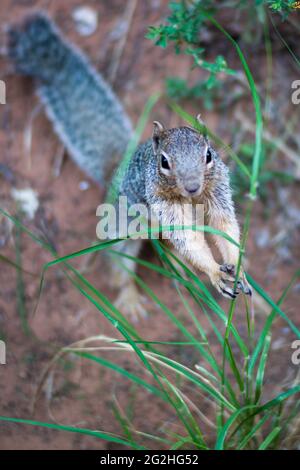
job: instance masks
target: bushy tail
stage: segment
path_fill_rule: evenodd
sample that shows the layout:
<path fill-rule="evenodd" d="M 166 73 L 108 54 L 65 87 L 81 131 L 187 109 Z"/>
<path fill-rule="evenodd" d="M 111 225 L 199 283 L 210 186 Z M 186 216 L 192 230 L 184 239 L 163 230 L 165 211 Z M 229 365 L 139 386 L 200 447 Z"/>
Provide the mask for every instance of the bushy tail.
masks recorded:
<path fill-rule="evenodd" d="M 17 71 L 22 74 L 32 76 L 45 80 L 53 78 L 53 74 L 57 72 L 67 58 L 68 53 L 68 49 L 63 42 L 56 27 L 47 16 L 41 13 L 37 13 L 27 18 L 22 24 L 15 26 L 11 26 L 8 31 L 8 51 L 10 58 L 14 61 Z"/>
<path fill-rule="evenodd" d="M 64 39 L 55 24 L 45 15 L 41 13 L 37 13 L 25 20 L 21 25 L 13 26 L 8 31 L 8 53 L 15 65 L 17 72 L 36 78 L 40 97 L 45 105 L 46 111 L 57 133 L 72 157 L 76 162 L 88 175 L 101 184 L 105 183 L 125 151 L 132 132 L 131 123 L 120 102 L 109 86 L 91 65 L 83 53 L 78 50 Z"/>

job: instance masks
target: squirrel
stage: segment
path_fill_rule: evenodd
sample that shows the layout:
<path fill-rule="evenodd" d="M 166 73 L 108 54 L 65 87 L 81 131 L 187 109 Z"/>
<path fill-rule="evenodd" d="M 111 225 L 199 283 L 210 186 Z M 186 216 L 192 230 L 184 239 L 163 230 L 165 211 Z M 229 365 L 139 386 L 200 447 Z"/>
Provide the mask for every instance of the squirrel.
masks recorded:
<path fill-rule="evenodd" d="M 133 133 L 132 124 L 116 95 L 82 52 L 66 40 L 53 21 L 44 13 L 38 12 L 25 19 L 22 24 L 10 26 L 8 33 L 8 55 L 15 65 L 16 72 L 35 78 L 38 94 L 57 134 L 78 166 L 99 184 L 108 188 L 115 170 L 120 163 Z M 119 184 L 118 195 L 127 197 L 129 204 L 147 204 L 163 227 L 182 224 L 182 211 L 184 204 L 204 204 L 205 220 L 211 227 L 220 230 L 239 243 L 240 233 L 233 202 L 228 170 L 206 135 L 188 126 L 166 129 L 159 121 L 154 121 L 152 137 L 138 146 L 131 158 Z M 169 241 L 179 255 L 195 269 L 207 274 L 213 286 L 225 297 L 233 300 L 240 291 L 252 295 L 242 268 L 234 291 L 234 285 L 239 255 L 238 247 L 220 235 L 212 235 L 223 259 L 223 264 L 217 263 L 203 233 L 195 232 L 191 238 L 185 231 L 166 231 Z M 116 305 L 135 318 L 146 313 L 137 288 L 128 271 L 135 271 L 137 265 L 132 258 L 138 256 L 143 239 L 125 239 L 117 244 L 117 249 L 130 256 L 124 258 L 125 270 L 113 263 L 114 275 L 114 284 L 120 291 Z"/>

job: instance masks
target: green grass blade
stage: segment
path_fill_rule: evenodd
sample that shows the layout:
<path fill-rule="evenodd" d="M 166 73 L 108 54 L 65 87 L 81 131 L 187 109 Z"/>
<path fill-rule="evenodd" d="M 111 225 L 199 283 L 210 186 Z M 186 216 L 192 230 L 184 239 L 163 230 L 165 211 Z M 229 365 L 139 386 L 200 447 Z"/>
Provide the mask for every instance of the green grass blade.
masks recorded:
<path fill-rule="evenodd" d="M 232 43 L 235 48 L 237 52 L 243 67 L 246 76 L 249 84 L 250 89 L 255 110 L 256 118 L 256 127 L 255 150 L 253 158 L 250 188 L 250 194 L 249 194 L 252 199 L 256 199 L 259 172 L 262 153 L 263 120 L 262 115 L 259 95 L 256 88 L 255 82 L 247 62 L 243 53 L 239 45 L 227 31 L 219 24 L 215 18 L 210 17 L 209 19 L 212 24 L 223 33 L 228 40 Z"/>
<path fill-rule="evenodd" d="M 226 408 L 231 411 L 235 411 L 235 407 L 231 404 L 229 400 L 225 397 L 216 389 L 207 383 L 202 381 L 198 378 L 196 373 L 185 366 L 181 364 L 174 360 L 159 354 L 154 355 L 161 361 L 163 362 L 176 372 L 181 375 L 187 380 L 195 384 L 203 391 L 207 393 L 210 397 L 212 399 L 218 404 L 223 403 Z"/>
<path fill-rule="evenodd" d="M 251 376 L 253 372 L 256 363 L 259 356 L 260 351 L 263 349 L 266 337 L 269 333 L 276 315 L 276 312 L 273 308 L 271 312 L 266 320 L 265 324 L 262 330 L 254 350 L 251 356 L 249 364 L 249 375 Z M 280 307 L 285 299 L 289 291 L 296 280 L 300 275 L 300 270 L 297 270 L 294 274 L 291 280 L 286 287 L 283 292 L 281 296 L 277 302 L 277 306 Z"/>
<path fill-rule="evenodd" d="M 7 264 L 17 270 L 23 273 L 32 277 L 38 277 L 38 275 L 29 271 L 25 269 L 20 265 L 10 259 L 4 255 L 2 254 L 0 254 L 0 261 Z"/>
<path fill-rule="evenodd" d="M 246 436 L 242 439 L 238 445 L 238 450 L 241 450 L 245 448 L 251 439 L 253 439 L 261 429 L 268 419 L 270 419 L 270 415 L 268 414 L 267 414 L 263 417 L 262 417 Z"/>
<path fill-rule="evenodd" d="M 0 416 L 0 421 L 7 422 L 37 426 L 43 427 L 55 430 L 64 431 L 82 434 L 98 438 L 109 442 L 113 442 L 119 444 L 129 447 L 133 447 L 131 442 L 125 440 L 121 438 L 103 432 L 91 430 L 89 429 L 70 426 L 60 425 L 50 423 L 31 420 L 14 418 L 2 416 Z M 145 450 L 145 447 L 139 446 L 139 450 Z"/>
<path fill-rule="evenodd" d="M 165 394 L 161 392 L 158 388 L 150 384 L 141 378 L 134 374 L 128 371 L 120 366 L 105 359 L 91 354 L 79 351 L 75 349 L 70 348 L 69 351 L 74 353 L 79 356 L 95 362 L 105 367 L 110 369 L 119 374 L 122 375 L 131 381 L 141 386 L 154 395 L 163 400 L 166 401 Z M 122 350 L 119 351 L 122 353 Z M 66 351 L 69 349 L 65 349 Z"/>
<path fill-rule="evenodd" d="M 292 57 L 298 67 L 300 67 L 300 61 L 299 59 L 288 44 L 279 31 L 272 17 L 272 15 L 270 15 L 271 21 L 275 31 L 280 40 L 286 48 Z"/>
<path fill-rule="evenodd" d="M 248 273 L 247 275 L 247 279 L 256 292 L 258 292 L 263 299 L 271 306 L 276 313 L 284 319 L 291 329 L 296 335 L 300 340 L 300 332 L 296 326 L 294 324 L 286 315 L 280 308 L 268 295 L 258 284 Z"/>
<path fill-rule="evenodd" d="M 215 449 L 220 450 L 224 449 L 225 441 L 228 432 L 230 428 L 239 417 L 246 411 L 254 410 L 253 413 L 249 414 L 243 421 L 240 427 L 248 420 L 258 414 L 263 412 L 268 411 L 279 405 L 292 396 L 300 393 L 300 385 L 293 387 L 282 393 L 281 393 L 271 400 L 260 406 L 253 405 L 249 405 L 241 408 L 233 413 L 221 429 L 218 435 Z"/>
<path fill-rule="evenodd" d="M 241 392 L 244 392 L 244 384 L 234 357 L 230 344 L 227 338 L 225 338 L 225 346 L 229 354 L 229 363 L 230 365 L 237 382 L 238 385 Z"/>
<path fill-rule="evenodd" d="M 268 356 L 268 354 L 271 342 L 271 335 L 267 336 L 265 342 L 261 356 L 260 362 L 258 367 L 255 387 L 256 385 L 255 394 L 255 403 L 258 403 L 260 399 L 262 392 L 263 382 L 266 364 Z"/>
<path fill-rule="evenodd" d="M 244 412 L 251 409 L 255 409 L 257 407 L 254 405 L 250 405 L 248 406 L 242 407 L 234 412 L 221 428 L 218 434 L 215 447 L 215 450 L 224 450 L 226 436 L 230 428 L 240 417 Z"/>
<path fill-rule="evenodd" d="M 119 423 L 125 437 L 127 441 L 131 443 L 133 448 L 138 449 L 139 447 L 135 440 L 131 431 L 131 426 L 129 421 L 127 417 L 123 412 L 120 407 L 117 401 L 116 397 L 114 397 L 112 407 L 112 411 L 115 417 L 115 418 Z"/>
<path fill-rule="evenodd" d="M 277 428 L 274 428 L 260 445 L 258 450 L 266 450 L 272 442 L 277 437 L 281 430 L 281 428 L 279 427 L 275 427 Z"/>
<path fill-rule="evenodd" d="M 167 380 L 167 384 L 174 398 L 174 404 L 176 408 L 178 413 L 181 417 L 182 422 L 184 422 L 187 430 L 191 437 L 192 441 L 196 448 L 203 449 L 207 449 L 207 445 L 206 445 L 204 440 L 203 435 L 198 425 L 185 401 L 179 391 Z"/>

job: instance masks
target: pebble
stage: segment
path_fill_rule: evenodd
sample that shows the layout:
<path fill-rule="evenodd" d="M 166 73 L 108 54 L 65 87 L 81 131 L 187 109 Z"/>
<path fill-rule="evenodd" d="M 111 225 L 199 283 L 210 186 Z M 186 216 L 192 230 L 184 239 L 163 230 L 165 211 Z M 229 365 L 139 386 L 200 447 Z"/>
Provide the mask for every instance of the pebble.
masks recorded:
<path fill-rule="evenodd" d="M 89 36 L 93 34 L 97 30 L 98 24 L 98 14 L 95 10 L 90 7 L 86 6 L 79 6 L 73 10 L 72 16 L 75 23 L 76 29 L 78 33 L 82 36 Z"/>
<path fill-rule="evenodd" d="M 34 217 L 36 212 L 39 206 L 39 201 L 38 196 L 36 191 L 31 188 L 19 189 L 13 188 L 11 191 L 12 196 L 17 203 L 18 203 L 21 210 L 31 221 Z"/>
<path fill-rule="evenodd" d="M 81 181 L 79 184 L 79 188 L 81 191 L 85 191 L 89 189 L 90 187 L 90 183 L 87 181 Z"/>

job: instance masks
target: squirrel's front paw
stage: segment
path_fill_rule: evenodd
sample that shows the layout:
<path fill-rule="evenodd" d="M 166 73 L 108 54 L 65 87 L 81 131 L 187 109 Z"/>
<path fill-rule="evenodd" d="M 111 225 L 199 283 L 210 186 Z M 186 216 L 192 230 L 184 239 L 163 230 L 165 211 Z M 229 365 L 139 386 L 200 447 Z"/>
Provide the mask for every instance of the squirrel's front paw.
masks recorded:
<path fill-rule="evenodd" d="M 246 277 L 242 268 L 240 268 L 239 277 L 238 281 L 237 282 L 237 287 L 238 291 L 241 291 L 247 295 L 252 295 L 252 291 L 246 279 Z M 225 276 L 229 276 L 228 279 L 229 280 L 233 279 L 234 282 L 236 276 L 236 272 L 235 265 L 231 264 L 226 264 L 226 263 L 220 266 L 220 270 Z"/>
<path fill-rule="evenodd" d="M 114 304 L 117 309 L 122 313 L 131 318 L 132 321 L 136 323 L 141 318 L 147 318 L 147 312 L 144 306 L 146 300 L 139 292 L 135 284 L 133 283 L 127 285 L 123 287 Z"/>

